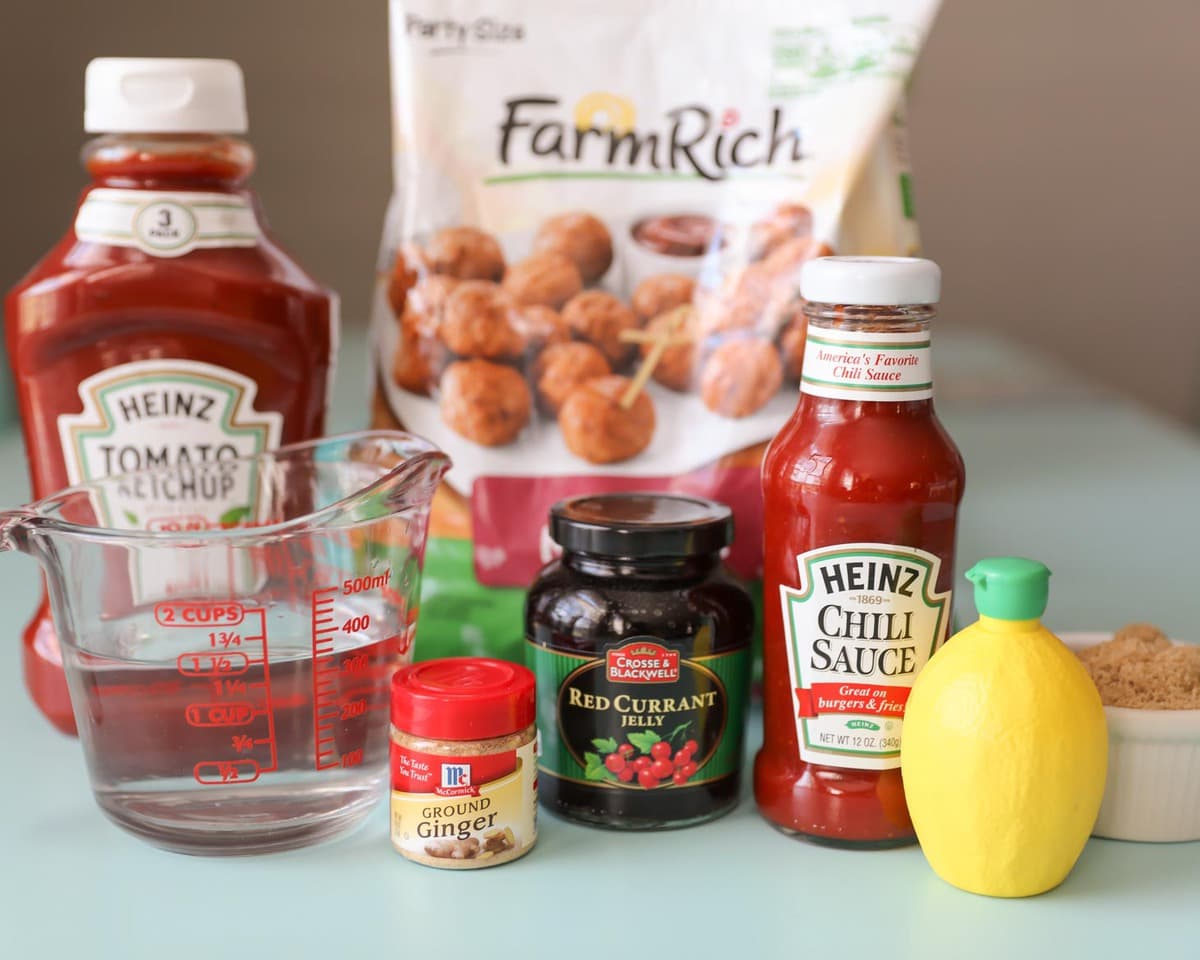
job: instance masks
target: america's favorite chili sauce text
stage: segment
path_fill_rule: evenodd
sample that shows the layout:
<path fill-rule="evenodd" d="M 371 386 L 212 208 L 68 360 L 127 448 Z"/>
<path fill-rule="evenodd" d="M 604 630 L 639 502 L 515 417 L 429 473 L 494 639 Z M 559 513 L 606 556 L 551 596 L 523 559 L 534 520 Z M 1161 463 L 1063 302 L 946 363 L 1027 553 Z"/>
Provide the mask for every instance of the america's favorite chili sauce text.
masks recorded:
<path fill-rule="evenodd" d="M 72 228 L 7 296 L 5 328 L 36 498 L 76 482 L 151 467 L 220 460 L 322 435 L 337 333 L 336 300 L 275 244 L 256 197 L 246 184 L 255 164 L 253 150 L 234 135 L 246 129 L 241 71 L 230 61 L 104 59 L 88 65 L 86 128 L 102 135 L 88 145 L 83 158 L 92 182 L 83 191 Z M 242 521 L 253 508 L 248 491 L 232 489 L 217 499 L 137 499 L 104 505 L 110 525 L 120 528 L 185 529 Z M 74 724 L 49 610 L 44 598 L 24 637 L 26 682 L 36 702 L 56 726 L 73 732 Z M 142 585 L 148 594 L 171 590 L 148 569 Z"/>
<path fill-rule="evenodd" d="M 957 513 L 965 485 L 961 455 L 933 412 L 928 330 L 941 277 L 934 263 L 906 258 L 825 258 L 806 266 L 801 282 L 809 324 L 800 399 L 796 412 L 770 446 L 763 465 L 765 523 L 764 622 L 764 744 L 755 764 L 755 796 L 763 816 L 782 830 L 833 845 L 863 848 L 899 845 L 914 841 L 898 765 L 904 703 L 916 674 L 948 634 Z"/>

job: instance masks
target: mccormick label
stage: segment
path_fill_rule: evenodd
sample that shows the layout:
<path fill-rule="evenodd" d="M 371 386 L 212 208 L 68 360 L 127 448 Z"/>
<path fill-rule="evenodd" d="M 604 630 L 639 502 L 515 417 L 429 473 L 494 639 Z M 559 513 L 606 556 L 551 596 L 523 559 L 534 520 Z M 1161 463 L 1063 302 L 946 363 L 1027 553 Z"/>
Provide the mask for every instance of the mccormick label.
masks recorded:
<path fill-rule="evenodd" d="M 419 752 L 393 740 L 391 747 L 391 838 L 394 847 L 407 858 L 433 866 L 467 868 L 494 865 L 525 854 L 537 838 L 536 741 L 491 754 L 451 755 Z"/>
<path fill-rule="evenodd" d="M 810 327 L 807 335 L 801 382 L 801 392 L 836 399 L 889 401 L 907 401 L 929 399 L 933 395 L 929 331 L 894 333 L 856 332 Z"/>
<path fill-rule="evenodd" d="M 536 672 L 538 687 L 538 724 L 542 745 L 540 768 L 543 774 L 607 789 L 686 788 L 737 773 L 741 763 L 741 728 L 748 698 L 749 650 L 706 656 L 686 656 L 680 646 L 649 636 L 623 640 L 596 656 L 571 655 L 529 642 L 530 665 Z"/>
<path fill-rule="evenodd" d="M 817 549 L 798 556 L 799 590 L 781 584 L 780 589 L 800 756 L 805 761 L 833 767 L 880 770 L 898 767 L 904 710 L 914 680 L 946 635 L 950 593 L 935 592 L 941 559 L 918 549 L 885 544 L 855 543 Z"/>
<path fill-rule="evenodd" d="M 227 193 L 173 192 L 96 188 L 87 193 L 76 216 L 75 229 L 77 238 L 83 242 L 136 248 L 149 255 L 164 258 L 180 257 L 198 248 L 253 247 L 260 242 L 260 230 L 253 208 L 243 197 Z"/>
<path fill-rule="evenodd" d="M 105 486 L 96 499 L 95 507 L 106 526 L 128 530 L 186 531 L 243 524 L 255 520 L 258 485 L 254 470 L 234 461 L 279 446 L 283 422 L 281 413 L 255 409 L 256 382 L 229 369 L 195 361 L 160 359 L 118 365 L 87 378 L 78 385 L 82 413 L 59 415 L 58 426 L 68 479 L 71 484 L 140 471 L 152 471 L 127 482 Z M 194 571 L 183 561 L 167 565 L 153 559 L 132 571 L 140 599 L 157 599 L 195 587 L 197 578 L 212 582 L 206 559 Z"/>

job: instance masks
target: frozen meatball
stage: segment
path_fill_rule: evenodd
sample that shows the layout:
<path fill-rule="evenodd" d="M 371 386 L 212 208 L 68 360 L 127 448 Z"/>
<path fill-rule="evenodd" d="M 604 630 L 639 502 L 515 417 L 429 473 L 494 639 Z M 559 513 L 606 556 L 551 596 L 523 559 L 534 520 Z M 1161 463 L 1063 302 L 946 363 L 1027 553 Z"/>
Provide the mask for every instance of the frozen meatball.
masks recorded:
<path fill-rule="evenodd" d="M 592 380 L 572 391 L 563 403 L 559 415 L 559 423 L 566 446 L 575 454 L 594 464 L 616 463 L 634 457 L 649 445 L 655 429 L 655 413 L 652 399 L 644 392 L 639 392 L 628 410 L 620 404 L 631 383 L 631 379 L 620 376 L 607 376 Z"/>
<path fill-rule="evenodd" d="M 738 331 L 756 331 L 769 335 L 777 326 L 777 305 L 775 299 L 776 278 L 762 263 L 756 263 L 739 268 L 728 273 L 716 291 L 707 291 L 697 298 L 700 314 L 700 325 L 705 335 Z"/>
<path fill-rule="evenodd" d="M 538 398 L 544 409 L 553 414 L 557 413 L 566 397 L 580 385 L 598 377 L 608 376 L 612 372 L 609 364 L 603 353 L 593 345 L 581 342 L 569 342 L 548 346 L 537 359 L 535 371 Z"/>
<path fill-rule="evenodd" d="M 750 258 L 756 260 L 766 256 L 783 243 L 798 237 L 806 237 L 811 234 L 813 219 L 811 211 L 803 204 L 780 204 L 769 216 L 754 224 L 750 233 Z"/>
<path fill-rule="evenodd" d="M 677 274 L 662 274 L 649 277 L 642 281 L 634 291 L 631 301 L 632 306 L 637 315 L 644 321 L 680 306 L 691 303 L 695 288 L 695 282 L 693 278 Z"/>
<path fill-rule="evenodd" d="M 482 280 L 499 281 L 504 274 L 505 263 L 502 251 L 496 239 L 486 232 L 473 227 L 459 226 L 445 228 L 437 232 L 426 247 L 425 253 L 431 272 L 449 275 L 462 280 Z"/>
<path fill-rule="evenodd" d="M 782 353 L 786 373 L 791 380 L 799 380 L 801 376 L 805 346 L 807 321 L 802 311 L 790 321 L 784 329 L 780 341 L 780 349 Z"/>
<path fill-rule="evenodd" d="M 731 418 L 745 417 L 762 408 L 782 386 L 783 368 L 778 351 L 771 343 L 755 338 L 740 338 L 727 341 L 716 348 L 705 362 L 701 378 L 701 398 L 708 408 L 719 415 Z"/>
<path fill-rule="evenodd" d="M 407 294 L 417 283 L 421 272 L 427 268 L 424 256 L 418 247 L 412 244 L 408 244 L 397 251 L 389 277 L 387 295 L 395 317 L 401 318 L 405 310 Z"/>
<path fill-rule="evenodd" d="M 469 360 L 452 363 L 447 369 L 440 383 L 442 417 L 446 424 L 463 437 L 486 446 L 499 446 L 511 443 L 529 422 L 532 406 L 532 397 L 524 377 L 514 368 L 482 360 Z"/>
<path fill-rule="evenodd" d="M 445 359 L 445 350 L 434 336 L 427 319 L 410 305 L 400 319 L 400 336 L 393 359 L 392 376 L 396 384 L 406 391 L 421 395 L 429 395 L 437 380 Z"/>
<path fill-rule="evenodd" d="M 629 330 L 637 329 L 640 325 L 633 310 L 611 294 L 597 290 L 589 290 L 579 294 L 569 301 L 563 311 L 563 316 L 574 335 L 596 345 L 615 367 L 621 365 L 631 354 L 631 345 L 621 339 L 621 334 Z"/>
<path fill-rule="evenodd" d="M 546 306 L 534 305 L 515 309 L 515 324 L 526 341 L 528 349 L 536 351 L 555 344 L 565 343 L 570 340 L 570 331 L 560 313 Z"/>
<path fill-rule="evenodd" d="M 525 341 L 515 323 L 515 310 L 509 298 L 496 284 L 485 281 L 468 281 L 459 284 L 449 296 L 439 328 L 441 339 L 448 349 L 459 356 L 491 359 L 514 358 L 521 354 L 525 346 Z"/>
<path fill-rule="evenodd" d="M 831 255 L 833 249 L 811 237 L 796 237 L 782 243 L 772 250 L 763 262 L 763 266 L 782 281 L 788 282 L 794 285 L 796 281 L 796 273 L 801 265 L 808 260 Z"/>
<path fill-rule="evenodd" d="M 670 343 L 661 354 L 652 372 L 655 381 L 673 390 L 682 392 L 691 389 L 695 371 L 697 349 L 696 344 L 700 337 L 699 327 L 693 310 L 689 307 L 683 307 L 658 315 L 646 325 L 647 339 L 639 345 L 643 359 L 654 349 L 654 341 L 660 338 L 670 338 Z"/>
<path fill-rule="evenodd" d="M 503 286 L 519 306 L 543 305 L 558 310 L 583 288 L 582 277 L 574 262 L 560 253 L 547 253 L 533 256 L 510 267 L 504 277 Z"/>
<path fill-rule="evenodd" d="M 427 327 L 435 332 L 440 323 L 450 295 L 461 282 L 455 278 L 447 275 L 428 274 L 422 279 L 408 292 L 408 307 L 426 319 Z"/>
<path fill-rule="evenodd" d="M 605 225 L 596 217 L 584 212 L 569 212 L 550 218 L 541 225 L 533 241 L 534 254 L 560 253 L 572 260 L 579 270 L 584 284 L 595 284 L 610 267 L 613 259 L 613 246 L 611 236 Z"/>

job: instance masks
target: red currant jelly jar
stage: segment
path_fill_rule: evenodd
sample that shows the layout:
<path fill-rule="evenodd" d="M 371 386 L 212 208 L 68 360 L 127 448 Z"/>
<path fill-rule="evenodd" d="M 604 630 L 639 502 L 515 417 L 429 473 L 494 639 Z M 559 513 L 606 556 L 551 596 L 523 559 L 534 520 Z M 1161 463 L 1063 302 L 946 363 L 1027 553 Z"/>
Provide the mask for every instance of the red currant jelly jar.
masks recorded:
<path fill-rule="evenodd" d="M 733 525 L 730 508 L 708 500 L 654 493 L 632 493 L 576 497 L 557 504 L 551 511 L 549 534 L 563 549 L 562 557 L 545 568 L 530 590 L 526 606 L 527 654 L 538 683 L 539 797 L 546 808 L 566 819 L 627 830 L 679 827 L 712 819 L 732 809 L 738 800 L 754 612 L 749 595 L 722 565 L 721 552 L 732 541 Z"/>

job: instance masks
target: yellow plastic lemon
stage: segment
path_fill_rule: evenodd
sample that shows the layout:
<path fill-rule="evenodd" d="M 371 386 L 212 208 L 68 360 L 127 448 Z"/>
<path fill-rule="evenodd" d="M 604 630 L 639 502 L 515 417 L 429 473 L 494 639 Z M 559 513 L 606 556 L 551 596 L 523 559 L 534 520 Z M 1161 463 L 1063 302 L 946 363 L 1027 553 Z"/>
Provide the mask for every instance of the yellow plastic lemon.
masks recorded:
<path fill-rule="evenodd" d="M 908 805 L 921 847 L 933 870 L 948 883 L 975 893 L 999 897 L 1033 896 L 1062 883 L 1079 857 L 1097 817 L 1105 785 L 1107 758 L 1107 728 L 1099 693 L 1079 661 L 1039 620 L 1046 607 L 1050 571 L 1043 564 L 1020 558 L 995 558 L 976 565 L 966 576 L 973 582 L 980 621 L 957 633 L 932 658 L 915 682 L 905 711 L 900 763 Z"/>

